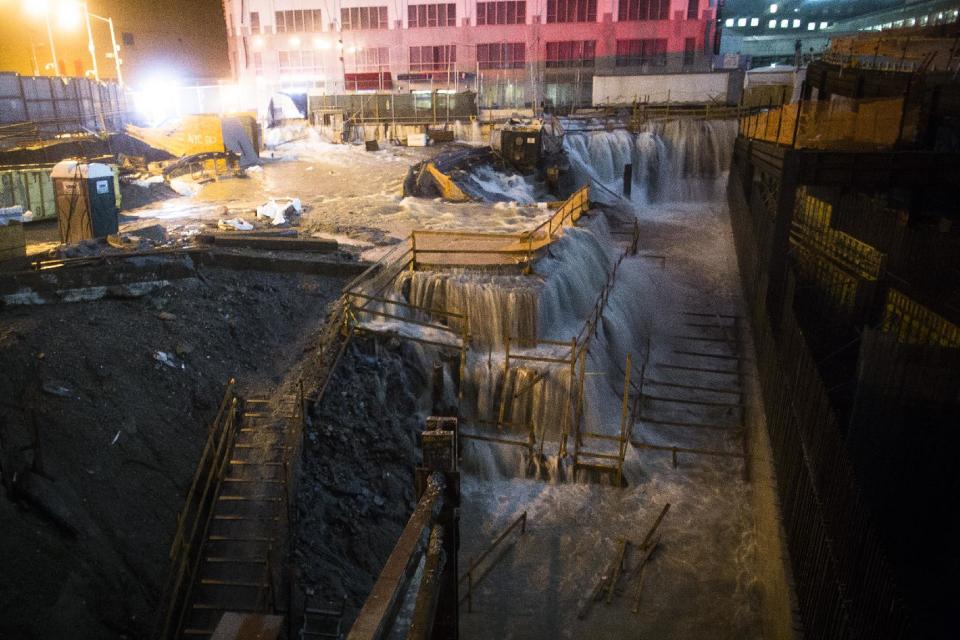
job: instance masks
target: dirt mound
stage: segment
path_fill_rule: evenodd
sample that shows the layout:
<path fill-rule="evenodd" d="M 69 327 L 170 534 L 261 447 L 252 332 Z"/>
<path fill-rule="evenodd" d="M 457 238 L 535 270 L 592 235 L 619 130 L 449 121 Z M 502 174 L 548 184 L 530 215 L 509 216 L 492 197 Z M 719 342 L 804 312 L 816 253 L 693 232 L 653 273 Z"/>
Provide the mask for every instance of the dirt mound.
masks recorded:
<path fill-rule="evenodd" d="M 298 499 L 299 519 L 294 554 L 301 571 L 301 585 L 309 600 L 339 602 L 346 598 L 345 629 L 351 623 L 373 585 L 415 505 L 413 476 L 423 418 L 417 414 L 418 398 L 428 386 L 415 365 L 417 361 L 408 344 L 359 341 L 352 344 L 337 367 L 322 404 L 314 409 L 304 443 L 304 462 L 300 478 Z"/>
<path fill-rule="evenodd" d="M 202 279 L 182 280 L 145 298 L 12 308 L 0 311 L 0 462 L 8 486 L 0 500 L 0 638 L 140 638 L 149 636 L 156 600 L 167 571 L 169 543 L 207 431 L 229 377 L 236 376 L 242 394 L 269 394 L 301 357 L 343 283 L 339 278 L 204 269 Z M 39 447 L 35 447 L 33 416 L 36 420 Z"/>

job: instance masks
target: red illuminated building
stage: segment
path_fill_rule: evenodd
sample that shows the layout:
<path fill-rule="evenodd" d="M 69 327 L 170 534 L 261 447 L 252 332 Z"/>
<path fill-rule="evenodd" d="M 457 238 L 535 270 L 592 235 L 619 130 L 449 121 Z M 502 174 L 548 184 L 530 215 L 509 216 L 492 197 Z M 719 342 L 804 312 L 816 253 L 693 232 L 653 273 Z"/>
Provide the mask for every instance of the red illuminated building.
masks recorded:
<path fill-rule="evenodd" d="M 311 0 L 224 0 L 232 71 L 240 85 L 262 97 L 278 90 L 332 93 L 360 91 L 403 92 L 426 90 L 477 90 L 482 106 L 512 108 L 541 103 L 558 106 L 589 104 L 593 74 L 673 73 L 709 70 L 716 9 L 714 0 L 520 0 L 378 3 L 373 0 L 344 0 L 334 3 Z"/>

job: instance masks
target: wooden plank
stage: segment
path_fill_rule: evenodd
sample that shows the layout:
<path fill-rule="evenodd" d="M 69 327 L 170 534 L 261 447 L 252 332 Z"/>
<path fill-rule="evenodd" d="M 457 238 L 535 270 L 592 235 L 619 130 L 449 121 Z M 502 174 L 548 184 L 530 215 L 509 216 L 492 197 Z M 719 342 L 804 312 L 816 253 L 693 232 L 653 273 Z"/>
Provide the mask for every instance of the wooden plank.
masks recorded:
<path fill-rule="evenodd" d="M 659 545 L 660 539 L 659 535 L 653 542 L 645 546 L 641 559 L 634 572 L 636 576 L 637 584 L 634 594 L 632 612 L 638 614 L 639 610 L 643 583 L 644 569 L 654 551 Z"/>
<path fill-rule="evenodd" d="M 429 540 L 430 531 L 439 514 L 444 502 L 445 481 L 442 473 L 433 473 L 428 480 L 428 486 L 407 523 L 348 635 L 348 640 L 376 640 L 385 638 L 391 627 L 401 602 L 404 591 L 417 566 Z"/>

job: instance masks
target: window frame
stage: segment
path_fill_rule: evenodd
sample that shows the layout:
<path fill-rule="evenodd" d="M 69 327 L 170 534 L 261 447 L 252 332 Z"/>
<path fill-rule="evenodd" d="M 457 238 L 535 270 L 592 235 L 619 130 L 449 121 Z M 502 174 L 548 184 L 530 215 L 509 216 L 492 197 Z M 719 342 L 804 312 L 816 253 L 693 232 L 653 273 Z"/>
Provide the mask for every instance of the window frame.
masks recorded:
<path fill-rule="evenodd" d="M 409 47 L 409 71 L 413 73 L 446 72 L 454 72 L 456 67 L 456 45 L 415 45 Z M 424 57 L 424 53 L 429 53 L 428 59 Z M 442 53 L 439 60 L 437 53 Z"/>
<path fill-rule="evenodd" d="M 477 44 L 477 60 L 478 68 L 482 70 L 497 69 L 523 69 L 526 65 L 526 43 L 522 42 L 497 42 Z"/>
<path fill-rule="evenodd" d="M 377 5 L 366 5 L 358 7 L 341 7 L 340 25 L 341 30 L 348 31 L 371 30 L 382 30 L 389 29 L 389 19 L 387 10 L 387 6 Z"/>
<path fill-rule="evenodd" d="M 670 0 L 618 0 L 617 11 L 618 21 L 623 22 L 646 21 L 658 21 L 670 19 Z M 688 6 L 688 16 L 689 14 L 689 4 Z"/>
<path fill-rule="evenodd" d="M 407 28 L 455 27 L 457 18 L 456 11 L 456 3 L 439 2 L 435 3 L 426 3 L 408 4 Z"/>
<path fill-rule="evenodd" d="M 549 68 L 586 68 L 595 66 L 596 50 L 596 40 L 570 40 L 568 41 L 548 41 L 546 45 L 545 66 Z"/>
<path fill-rule="evenodd" d="M 664 38 L 641 38 L 637 39 L 616 40 L 616 50 L 615 67 L 633 67 L 638 66 L 663 67 L 667 65 L 667 56 L 668 40 Z"/>
<path fill-rule="evenodd" d="M 546 20 L 547 24 L 558 23 L 588 23 L 597 21 L 597 0 L 547 0 L 547 15 Z"/>

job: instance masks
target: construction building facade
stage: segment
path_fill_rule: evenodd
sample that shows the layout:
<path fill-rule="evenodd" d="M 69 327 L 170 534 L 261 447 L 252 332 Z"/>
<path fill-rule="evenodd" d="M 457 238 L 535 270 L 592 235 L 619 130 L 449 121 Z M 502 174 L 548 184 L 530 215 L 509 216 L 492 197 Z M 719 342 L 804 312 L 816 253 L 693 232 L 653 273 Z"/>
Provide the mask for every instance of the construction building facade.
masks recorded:
<path fill-rule="evenodd" d="M 711 0 L 515 0 L 381 3 L 371 0 L 344 0 L 332 3 L 315 0 L 224 0 L 231 66 L 234 76 L 247 96 L 257 95 L 258 104 L 276 92 L 335 94 L 347 92 L 403 93 L 425 91 L 476 91 L 483 108 L 521 108 L 541 105 L 565 108 L 589 105 L 594 75 L 636 75 L 642 73 L 677 73 L 710 70 L 717 4 Z"/>

